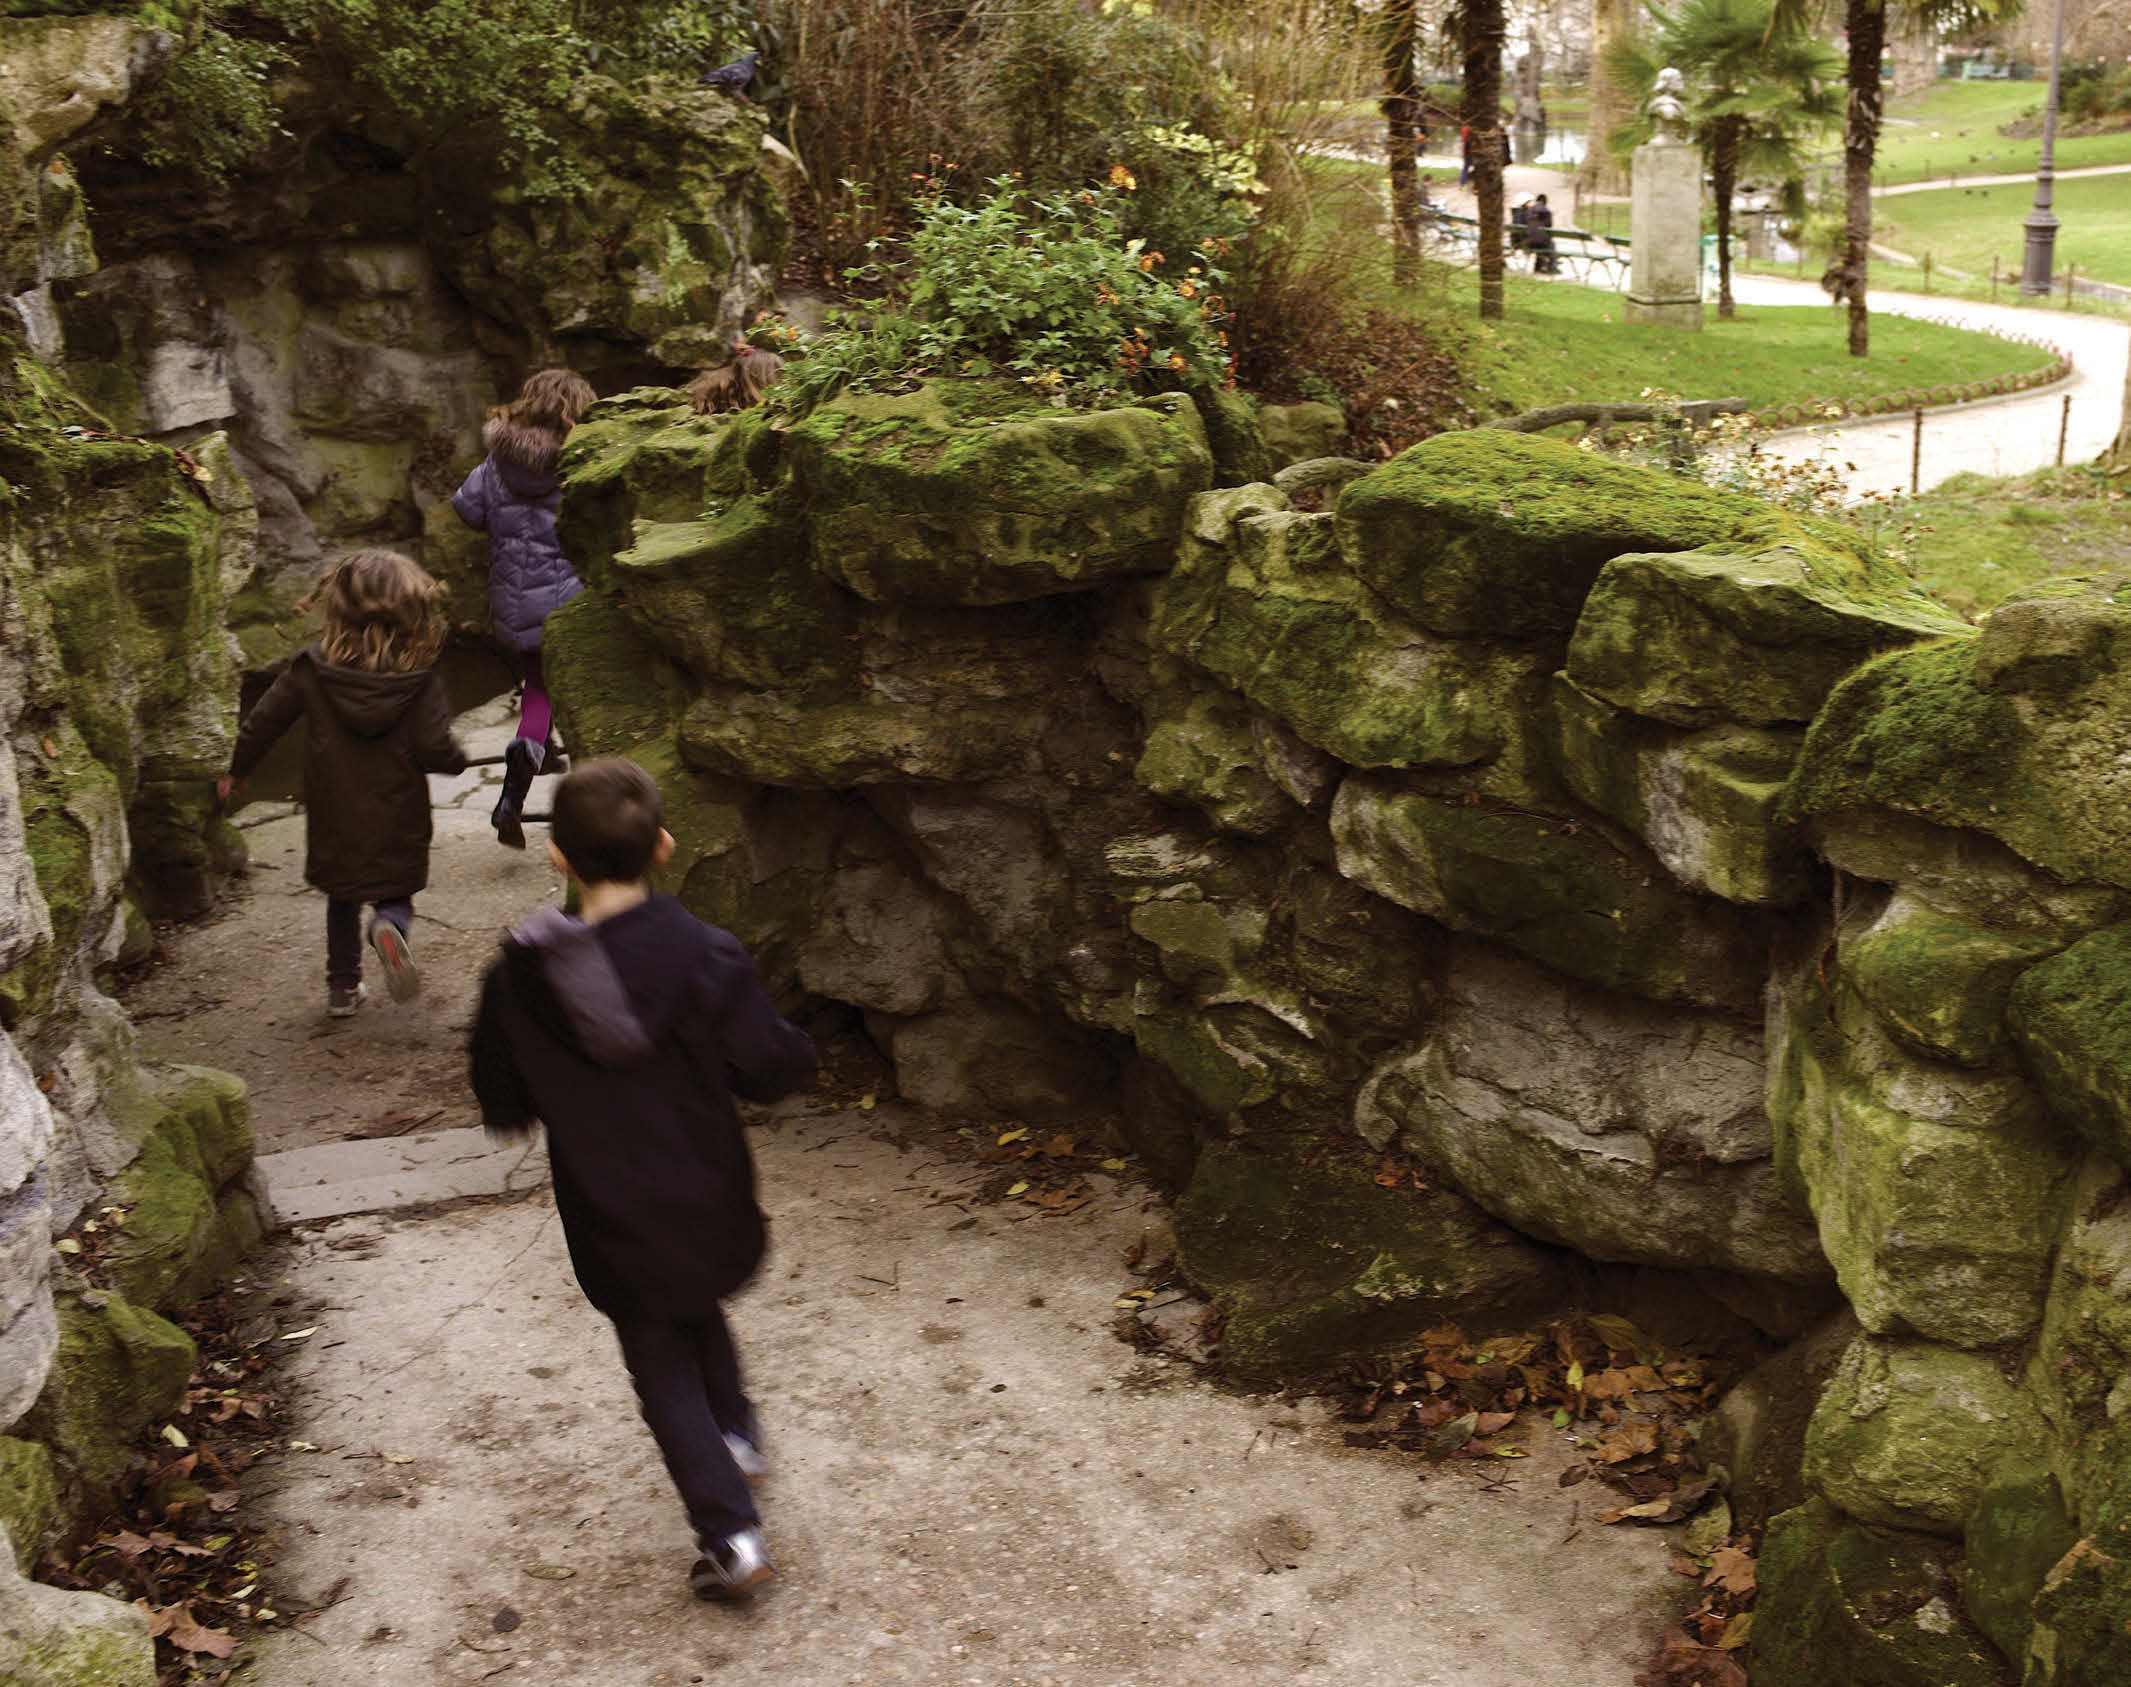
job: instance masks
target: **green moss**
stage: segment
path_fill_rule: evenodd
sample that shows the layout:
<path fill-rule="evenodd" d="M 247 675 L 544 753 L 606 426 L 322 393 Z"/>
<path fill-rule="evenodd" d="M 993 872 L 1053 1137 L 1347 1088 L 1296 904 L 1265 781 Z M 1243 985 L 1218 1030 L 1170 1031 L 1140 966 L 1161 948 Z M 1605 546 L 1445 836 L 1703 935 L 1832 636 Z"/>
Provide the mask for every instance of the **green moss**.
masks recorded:
<path fill-rule="evenodd" d="M 251 1162 L 252 1140 L 245 1086 L 233 1076 L 200 1068 L 177 1068 L 157 1087 L 154 1098 L 161 1114 L 142 1141 L 139 1153 L 114 1183 L 112 1193 L 127 1210 L 108 1254 L 109 1278 L 132 1302 L 167 1309 L 185 1306 L 210 1290 L 262 1238 L 263 1224 L 251 1195 L 240 1183 Z"/>
<path fill-rule="evenodd" d="M 47 1536 L 60 1520 L 61 1511 L 50 1449 L 38 1442 L 11 1437 L 0 1437 L 0 1526 L 4 1526 L 17 1567 L 25 1576 L 33 1570 Z"/>
<path fill-rule="evenodd" d="M 1908 897 L 1899 897 L 1870 929 L 1844 945 L 1843 973 L 1899 1043 L 1917 1055 L 1975 1069 L 1990 1065 L 2012 1052 L 2006 1021 L 2008 999 L 2018 978 L 2056 946 L 2049 940 L 2004 933 L 1946 915 Z"/>
<path fill-rule="evenodd" d="M 107 1489 L 126 1468 L 132 1456 L 132 1442 L 142 1428 L 168 1415 L 182 1399 L 195 1359 L 194 1343 L 183 1331 L 154 1313 L 112 1293 L 64 1290 L 57 1293 L 59 1336 L 52 1374 L 25 1428 L 51 1446 L 72 1473 L 94 1489 Z"/>
<path fill-rule="evenodd" d="M 1295 1375 L 1324 1370 L 1360 1354 L 1397 1351 L 1424 1327 L 1449 1320 L 1482 1327 L 1555 1303 L 1567 1285 L 1553 1256 L 1498 1229 L 1479 1211 L 1449 1192 L 1379 1188 L 1364 1165 L 1332 1157 L 1319 1160 L 1219 1143 L 1207 1146 L 1175 1211 L 1180 1267 L 1191 1281 L 1218 1299 L 1228 1313 L 1221 1354 L 1225 1363 L 1248 1374 Z"/>
<path fill-rule="evenodd" d="M 1490 937 L 1574 978 L 1643 997 L 1749 1010 L 1760 994 L 1762 941 L 1750 916 L 1729 904 L 1681 889 L 1647 851 L 1592 822 L 1441 799 L 1384 780 L 1354 777 L 1345 782 L 1333 808 L 1332 825 L 1340 872 L 1366 889 L 1459 931 Z"/>
<path fill-rule="evenodd" d="M 2078 1534 L 2055 1475 L 2046 1469 L 2014 1463 L 1987 1483 L 1966 1517 L 1963 1530 L 1966 1560 L 1963 1588 L 1967 1610 L 2004 1656 L 2018 1666 L 2026 1661 L 2034 1600 L 2052 1569 L 2073 1546 Z"/>
<path fill-rule="evenodd" d="M 1219 827 L 1251 836 L 1265 835 L 1296 814 L 1295 804 L 1269 778 L 1258 753 L 1249 710 L 1232 694 L 1202 681 L 1194 685 L 1166 661 L 1160 683 L 1151 686 L 1142 708 L 1148 725 L 1145 743 L 1133 773 L 1140 784 L 1156 794 L 1197 808 Z"/>
<path fill-rule="evenodd" d="M 1757 1572 L 1760 1594 L 1755 1612 L 1751 1656 L 1755 1687 L 1991 1687 L 2005 1687 L 2004 1665 L 1960 1609 L 1951 1549 L 1929 1536 L 1853 1523 L 1823 1501 L 1816 1500 L 1774 1518 L 1762 1543 Z"/>
<path fill-rule="evenodd" d="M 2010 991 L 2009 1026 L 2023 1063 L 2058 1118 L 2122 1165 L 2131 1167 L 2131 925 L 2116 925 L 2094 934 L 2021 975 Z"/>
<path fill-rule="evenodd" d="M 1721 544 L 1743 549 L 1793 542 L 1817 529 L 1766 504 L 1538 437 L 1480 427 L 1439 434 L 1347 487 L 1337 504 L 1340 548 L 1357 574 L 1419 625 L 1450 636 L 1528 638 L 1565 635 L 1575 623 L 1586 596 L 1608 558 L 1635 551 L 1681 551 Z M 1854 538 L 1833 541 L 1855 549 Z"/>

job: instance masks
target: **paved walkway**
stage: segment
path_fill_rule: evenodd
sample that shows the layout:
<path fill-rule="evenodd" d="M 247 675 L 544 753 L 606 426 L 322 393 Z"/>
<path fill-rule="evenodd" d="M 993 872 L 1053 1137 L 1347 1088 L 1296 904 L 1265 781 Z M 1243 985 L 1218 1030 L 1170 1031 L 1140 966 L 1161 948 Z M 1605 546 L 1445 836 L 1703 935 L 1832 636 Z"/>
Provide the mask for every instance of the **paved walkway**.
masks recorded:
<path fill-rule="evenodd" d="M 2035 171 L 1952 177 L 1874 187 L 1873 197 L 1891 197 L 1961 187 L 2031 184 L 2035 181 Z M 2131 174 L 2131 162 L 2064 169 L 2054 171 L 2054 179 L 2061 180 L 2082 177 Z"/>
<path fill-rule="evenodd" d="M 2054 464 L 2065 396 L 2072 398 L 2064 461 L 2090 462 L 2113 440 L 2122 416 L 2127 356 L 2131 356 L 2131 323 L 2118 319 L 1876 290 L 1870 303 L 1875 314 L 1932 318 L 1964 327 L 2035 336 L 2056 345 L 2070 356 L 2076 369 L 2071 380 L 2038 392 L 1925 415 L 1919 486 L 1925 490 L 1957 474 L 2013 475 Z M 1852 419 L 1776 435 L 1763 449 L 1793 462 L 1825 457 L 1847 465 L 1853 494 L 1908 490 L 1914 425 L 1909 415 L 1885 420 Z M 1734 280 L 1734 295 L 1741 307 L 1827 304 L 1818 284 L 1749 275 Z M 1828 306 L 1836 332 L 1841 318 Z"/>

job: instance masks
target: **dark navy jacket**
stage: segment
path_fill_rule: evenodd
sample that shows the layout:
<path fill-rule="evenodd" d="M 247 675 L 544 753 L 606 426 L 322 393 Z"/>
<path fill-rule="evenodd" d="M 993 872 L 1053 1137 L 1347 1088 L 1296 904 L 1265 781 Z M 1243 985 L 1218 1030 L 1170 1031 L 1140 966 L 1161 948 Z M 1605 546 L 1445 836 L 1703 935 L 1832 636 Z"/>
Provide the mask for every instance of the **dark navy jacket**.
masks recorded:
<path fill-rule="evenodd" d="M 767 1245 L 753 1166 L 732 1096 L 771 1101 L 811 1076 L 815 1056 L 810 1038 L 776 1014 L 743 947 L 731 934 L 699 921 L 671 896 L 655 894 L 642 904 L 591 926 L 548 908 L 512 932 L 486 978 L 471 1047 L 472 1080 L 488 1127 L 521 1132 L 537 1119 L 546 1125 L 557 1202 L 577 1279 L 594 1305 L 614 1319 L 691 1320 L 742 1285 L 758 1266 Z"/>
<path fill-rule="evenodd" d="M 492 627 L 498 639 L 512 652 L 538 650 L 546 618 L 584 589 L 562 551 L 555 532 L 561 485 L 555 470 L 561 442 L 553 433 L 496 417 L 483 426 L 483 443 L 489 454 L 472 472 L 452 498 L 453 509 L 468 525 L 490 533 L 489 599 Z"/>

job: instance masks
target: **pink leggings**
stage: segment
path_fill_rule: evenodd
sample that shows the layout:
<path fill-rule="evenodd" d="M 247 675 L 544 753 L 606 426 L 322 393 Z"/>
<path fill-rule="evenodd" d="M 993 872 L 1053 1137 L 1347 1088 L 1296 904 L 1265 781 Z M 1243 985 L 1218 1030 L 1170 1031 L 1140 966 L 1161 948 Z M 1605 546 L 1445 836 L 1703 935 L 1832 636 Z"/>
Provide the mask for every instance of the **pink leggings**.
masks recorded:
<path fill-rule="evenodd" d="M 537 744 L 546 744 L 551 728 L 552 714 L 550 699 L 544 683 L 544 674 L 540 652 L 536 649 L 519 653 L 520 676 L 523 688 L 517 736 Z"/>

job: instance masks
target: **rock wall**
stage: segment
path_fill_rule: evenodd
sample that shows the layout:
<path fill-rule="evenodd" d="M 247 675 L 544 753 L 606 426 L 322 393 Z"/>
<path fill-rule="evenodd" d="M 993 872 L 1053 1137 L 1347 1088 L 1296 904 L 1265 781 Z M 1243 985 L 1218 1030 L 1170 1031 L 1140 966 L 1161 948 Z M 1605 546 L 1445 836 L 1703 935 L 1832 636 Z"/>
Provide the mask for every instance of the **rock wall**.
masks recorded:
<path fill-rule="evenodd" d="M 1175 1191 L 1182 1268 L 1226 1307 L 1224 1357 L 1240 1369 L 1290 1374 L 1398 1342 L 1439 1319 L 1506 1320 L 1629 1280 L 1693 1284 L 1794 1347 L 1740 1387 L 1715 1426 L 1743 1514 L 1771 1513 L 1753 1658 L 1756 1683 L 2099 1683 L 2125 1654 L 2131 1099 L 2117 1050 L 2131 1042 L 2131 825 L 2117 734 L 2131 662 L 2111 584 L 2076 584 L 2010 604 L 1977 633 L 1843 530 L 1526 436 L 1483 430 L 1434 438 L 1307 511 L 1252 475 L 1271 461 L 1177 396 L 1091 416 L 1030 409 L 996 387 L 940 382 L 901 395 L 840 398 L 803 417 L 694 418 L 670 391 L 634 392 L 595 411 L 566 455 L 565 542 L 595 585 L 551 626 L 550 663 L 573 748 L 635 755 L 667 790 L 677 893 L 751 944 L 776 990 L 856 1008 L 911 1096 L 978 1115 L 1105 1114 Z"/>

